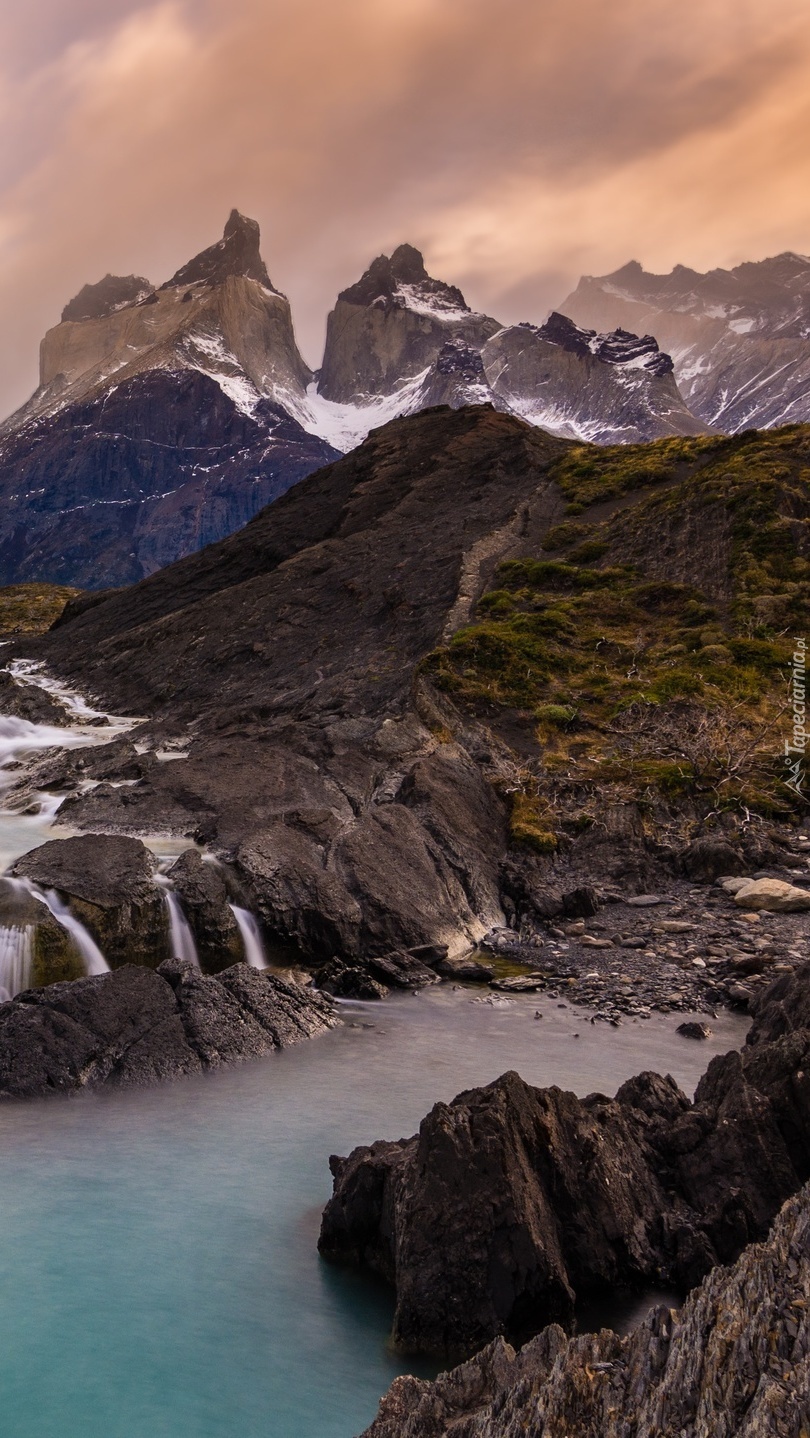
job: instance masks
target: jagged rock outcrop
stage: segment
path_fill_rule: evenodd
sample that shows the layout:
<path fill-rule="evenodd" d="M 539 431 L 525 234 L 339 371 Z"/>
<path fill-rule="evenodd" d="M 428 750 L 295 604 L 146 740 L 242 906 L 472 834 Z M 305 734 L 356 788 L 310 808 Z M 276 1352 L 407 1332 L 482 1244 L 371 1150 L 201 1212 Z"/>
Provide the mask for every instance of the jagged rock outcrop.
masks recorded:
<path fill-rule="evenodd" d="M 804 1438 L 810 1406 L 810 1187 L 786 1202 L 765 1242 L 748 1247 L 731 1268 L 716 1268 L 676 1311 L 659 1308 L 625 1338 L 608 1331 L 568 1339 L 559 1326 L 548 1327 L 517 1353 L 500 1337 L 470 1361 L 430 1382 L 410 1377 L 397 1378 L 383 1399 L 377 1417 L 362 1438 L 487 1438 L 522 1438 L 529 1433 L 555 1438 L 659 1438 L 666 1433 L 685 1438 Z"/>
<path fill-rule="evenodd" d="M 204 977 L 193 965 L 169 960 L 157 971 L 129 965 L 107 974 L 20 993 L 12 1002 L 0 1004 L 0 1099 L 52 1097 L 94 1088 L 142 1085 L 258 1057 L 329 1029 L 337 1022 L 329 999 L 239 963 L 216 977 Z"/>
<path fill-rule="evenodd" d="M 673 358 L 677 382 L 687 406 L 706 423 L 727 432 L 810 420 L 808 337 L 810 333 L 810 260 L 804 256 L 787 253 L 762 261 L 700 273 L 678 264 L 669 275 L 650 275 L 635 260 L 605 278 L 585 277 L 560 308 L 578 324 L 608 330 L 623 327 L 642 333 L 650 331 Z"/>
<path fill-rule="evenodd" d="M 637 442 L 674 434 L 704 433 L 706 425 L 690 412 L 673 377 L 671 360 L 650 334 L 641 337 L 621 329 L 601 334 L 581 328 L 562 315 L 553 313 L 543 326 L 527 324 L 506 327 L 488 341 L 483 350 L 484 371 L 500 405 L 559 435 L 601 443 Z"/>
<path fill-rule="evenodd" d="M 271 284 L 260 255 L 258 225 L 233 212 L 222 241 L 203 252 L 156 291 L 137 277 L 113 277 L 82 290 L 42 342 L 39 389 L 28 403 L 0 427 L 0 581 L 8 583 L 41 578 L 95 588 L 130 583 L 240 527 L 264 505 L 335 455 L 330 445 L 301 427 L 291 410 L 303 400 L 312 375 L 297 350 L 288 301 Z"/>
<path fill-rule="evenodd" d="M 331 1158 L 335 1192 L 324 1213 L 319 1248 L 325 1258 L 372 1267 L 397 1289 L 393 1341 L 405 1350 L 455 1356 L 473 1352 L 498 1334 L 520 1339 L 554 1321 L 572 1325 L 576 1300 L 624 1287 L 665 1282 L 691 1288 L 717 1263 L 733 1261 L 749 1241 L 761 1239 L 782 1203 L 810 1176 L 810 1028 L 765 1042 L 759 1030 L 745 1050 L 712 1061 L 691 1105 L 672 1080 L 647 1073 L 626 1082 L 612 1100 L 597 1094 L 582 1100 L 558 1089 L 534 1090 L 514 1073 L 432 1109 L 413 1139 L 358 1148 L 348 1159 Z M 794 1001 L 802 1011 L 810 991 L 810 964 L 793 978 Z M 785 991 L 778 986 L 761 1000 L 762 1024 L 771 1006 L 784 1007 Z"/>

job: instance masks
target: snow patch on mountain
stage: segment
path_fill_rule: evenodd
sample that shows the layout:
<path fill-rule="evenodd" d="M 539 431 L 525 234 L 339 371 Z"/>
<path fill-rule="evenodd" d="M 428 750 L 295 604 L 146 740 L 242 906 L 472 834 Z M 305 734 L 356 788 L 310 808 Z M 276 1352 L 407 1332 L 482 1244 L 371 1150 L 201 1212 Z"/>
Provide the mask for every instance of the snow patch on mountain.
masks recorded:
<path fill-rule="evenodd" d="M 307 433 L 318 436 L 345 454 L 361 443 L 371 430 L 419 409 L 422 391 L 431 370 L 426 369 L 389 395 L 371 396 L 356 403 L 343 403 L 329 400 L 319 393 L 315 382 L 310 384 L 303 400 L 296 395 L 288 393 L 281 402 Z"/>

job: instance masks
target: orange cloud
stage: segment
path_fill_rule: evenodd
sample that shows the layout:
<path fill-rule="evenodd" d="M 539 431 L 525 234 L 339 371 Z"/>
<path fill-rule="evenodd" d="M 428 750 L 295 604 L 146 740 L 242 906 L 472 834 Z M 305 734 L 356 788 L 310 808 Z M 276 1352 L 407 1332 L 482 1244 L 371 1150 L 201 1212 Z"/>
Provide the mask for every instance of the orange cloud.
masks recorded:
<path fill-rule="evenodd" d="M 80 1 L 72 33 L 56 0 L 35 0 L 28 26 L 50 13 L 62 15 L 61 39 L 30 59 L 24 20 L 4 36 L 3 55 L 19 58 L 0 74 L 0 317 L 0 406 L 5 412 L 34 386 L 37 339 L 80 285 L 110 270 L 161 279 L 217 235 L 232 204 L 260 219 L 270 275 L 290 295 L 307 357 L 317 364 L 326 312 L 340 286 L 352 281 L 373 255 L 406 239 L 423 246 L 433 271 L 468 288 L 470 301 L 507 319 L 540 318 L 582 271 L 601 273 L 633 256 L 660 270 L 678 261 L 707 267 L 810 244 L 808 116 L 810 20 L 805 0 L 743 0 L 611 0 L 390 0 L 236 0 Z"/>

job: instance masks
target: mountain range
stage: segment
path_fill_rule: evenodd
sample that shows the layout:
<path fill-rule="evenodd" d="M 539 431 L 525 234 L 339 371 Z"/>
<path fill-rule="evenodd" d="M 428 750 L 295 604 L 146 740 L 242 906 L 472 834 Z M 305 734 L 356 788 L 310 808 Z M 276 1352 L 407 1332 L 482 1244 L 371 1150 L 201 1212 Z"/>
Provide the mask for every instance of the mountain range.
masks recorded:
<path fill-rule="evenodd" d="M 233 210 L 221 240 L 201 252 L 158 287 L 142 276 L 111 276 L 80 290 L 42 341 L 39 386 L 30 400 L 0 428 L 0 584 L 42 580 L 96 590 L 130 584 L 234 531 L 308 474 L 354 448 L 372 430 L 394 419 L 438 406 L 491 405 L 561 438 L 600 444 L 627 443 L 737 429 L 805 417 L 810 373 L 810 262 L 793 255 L 704 276 L 677 268 L 670 277 L 649 276 L 633 263 L 603 280 L 584 279 L 568 301 L 542 324 L 504 324 L 470 308 L 459 288 L 429 276 L 419 251 L 406 243 L 374 260 L 358 281 L 341 292 L 329 317 L 321 370 L 312 371 L 297 348 L 289 300 L 273 285 L 261 255 L 259 225 Z"/>
<path fill-rule="evenodd" d="M 716 269 L 703 274 L 678 264 L 668 276 L 647 273 L 634 261 L 606 277 L 585 277 L 560 308 L 576 323 L 604 329 L 621 326 L 651 330 L 672 357 L 676 381 L 688 407 L 708 425 L 728 433 L 810 420 L 810 258 L 790 252 L 755 263 L 743 263 L 730 270 Z"/>

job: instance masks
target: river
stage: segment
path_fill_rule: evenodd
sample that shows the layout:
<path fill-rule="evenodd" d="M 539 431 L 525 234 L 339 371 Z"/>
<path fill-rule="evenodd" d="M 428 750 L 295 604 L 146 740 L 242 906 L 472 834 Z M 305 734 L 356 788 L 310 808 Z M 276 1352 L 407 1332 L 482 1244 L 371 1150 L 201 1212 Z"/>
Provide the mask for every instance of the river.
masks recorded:
<path fill-rule="evenodd" d="M 721 1014 L 710 1042 L 692 1043 L 674 1033 L 682 1014 L 655 1017 L 616 1028 L 589 1024 L 586 1012 L 544 999 L 539 1021 L 537 995 L 503 999 L 448 985 L 377 1005 L 345 1005 L 342 1028 L 267 1060 L 150 1090 L 0 1107 L 0 1430 L 4 1438 L 354 1438 L 372 1418 L 381 1393 L 400 1371 L 431 1372 L 391 1354 L 386 1344 L 393 1310 L 389 1293 L 374 1281 L 323 1265 L 315 1251 L 320 1211 L 330 1192 L 328 1156 L 372 1139 L 410 1134 L 433 1103 L 515 1067 L 528 1082 L 612 1093 L 625 1078 L 645 1067 L 668 1071 L 690 1092 L 712 1054 L 740 1044 L 746 1021 Z M 48 809 L 39 819 L 0 815 L 4 862 L 48 835 Z"/>

